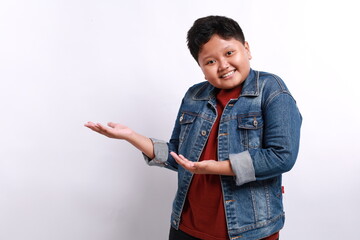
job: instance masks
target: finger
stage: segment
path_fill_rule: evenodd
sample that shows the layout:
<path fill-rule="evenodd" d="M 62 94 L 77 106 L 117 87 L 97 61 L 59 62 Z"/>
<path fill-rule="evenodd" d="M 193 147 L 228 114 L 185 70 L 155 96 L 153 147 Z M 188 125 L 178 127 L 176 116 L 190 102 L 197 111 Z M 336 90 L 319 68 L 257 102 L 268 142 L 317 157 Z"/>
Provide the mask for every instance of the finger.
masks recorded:
<path fill-rule="evenodd" d="M 107 132 L 108 130 L 109 129 L 105 126 L 99 123 L 97 123 L 96 126 L 100 131 Z"/>
<path fill-rule="evenodd" d="M 170 154 L 175 160 L 181 161 L 183 160 L 179 159 L 179 157 L 176 153 L 171 151 Z"/>
<path fill-rule="evenodd" d="M 194 170 L 196 169 L 196 167 L 194 162 L 188 160 L 186 163 L 188 167 Z"/>
<path fill-rule="evenodd" d="M 115 128 L 116 127 L 116 123 L 111 122 L 110 121 L 107 125 L 112 128 Z"/>
<path fill-rule="evenodd" d="M 108 137 L 112 137 L 111 128 L 109 128 L 99 123 L 98 123 L 94 125 L 96 126 L 95 127 L 98 133 L 102 134 Z"/>
<path fill-rule="evenodd" d="M 93 127 L 95 124 L 94 123 L 89 121 L 90 122 L 85 123 L 84 126 L 89 127 Z"/>
<path fill-rule="evenodd" d="M 189 160 L 182 155 L 180 153 L 179 157 L 182 161 L 190 167 L 194 167 L 195 165 L 195 163 Z"/>
<path fill-rule="evenodd" d="M 94 123 L 90 122 L 89 122 L 84 125 L 94 131 L 99 132 L 100 132 L 100 130 Z"/>
<path fill-rule="evenodd" d="M 183 156 L 183 155 L 180 154 L 178 155 L 179 157 L 180 158 L 184 161 L 190 161 L 188 159 Z"/>
<path fill-rule="evenodd" d="M 183 166 L 184 166 L 185 163 L 184 160 L 179 157 L 179 155 L 178 155 L 174 152 L 170 152 L 171 156 L 174 158 L 177 163 Z"/>
<path fill-rule="evenodd" d="M 182 155 L 177 155 L 177 154 L 173 152 L 169 153 L 174 157 L 175 161 L 186 169 L 190 171 L 193 171 L 194 170 L 194 166 L 195 166 L 193 162 L 187 159 Z"/>

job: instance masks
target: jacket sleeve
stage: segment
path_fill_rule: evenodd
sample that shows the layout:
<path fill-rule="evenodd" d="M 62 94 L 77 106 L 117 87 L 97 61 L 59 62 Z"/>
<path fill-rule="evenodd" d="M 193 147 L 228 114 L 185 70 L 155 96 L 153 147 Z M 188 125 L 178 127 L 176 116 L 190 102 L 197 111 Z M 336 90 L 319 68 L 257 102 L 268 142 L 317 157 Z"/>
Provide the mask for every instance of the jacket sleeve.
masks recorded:
<path fill-rule="evenodd" d="M 302 118 L 295 101 L 288 91 L 284 90 L 272 95 L 263 108 L 263 114 L 264 122 L 262 148 L 252 149 L 236 154 L 232 154 L 229 156 L 233 170 L 236 176 L 236 184 L 241 185 L 245 183 L 257 180 L 262 180 L 274 177 L 290 170 L 294 165 L 298 154 L 300 135 L 300 130 Z"/>

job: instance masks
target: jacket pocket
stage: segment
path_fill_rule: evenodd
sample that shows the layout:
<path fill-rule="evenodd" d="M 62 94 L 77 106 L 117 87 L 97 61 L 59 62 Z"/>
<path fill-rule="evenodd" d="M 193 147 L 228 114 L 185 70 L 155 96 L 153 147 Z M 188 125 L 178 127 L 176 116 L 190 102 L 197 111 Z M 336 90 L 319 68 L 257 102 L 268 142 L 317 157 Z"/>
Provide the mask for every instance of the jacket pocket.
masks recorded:
<path fill-rule="evenodd" d="M 197 116 L 195 113 L 183 112 L 179 119 L 180 126 L 181 128 L 179 138 L 179 150 L 181 147 L 183 142 L 185 142 L 189 134 L 191 127 Z"/>
<path fill-rule="evenodd" d="M 238 128 L 240 132 L 240 141 L 244 146 L 246 149 L 251 148 L 258 148 L 262 146 L 263 121 L 262 114 L 260 113 L 248 113 L 250 114 L 240 115 L 238 117 Z"/>

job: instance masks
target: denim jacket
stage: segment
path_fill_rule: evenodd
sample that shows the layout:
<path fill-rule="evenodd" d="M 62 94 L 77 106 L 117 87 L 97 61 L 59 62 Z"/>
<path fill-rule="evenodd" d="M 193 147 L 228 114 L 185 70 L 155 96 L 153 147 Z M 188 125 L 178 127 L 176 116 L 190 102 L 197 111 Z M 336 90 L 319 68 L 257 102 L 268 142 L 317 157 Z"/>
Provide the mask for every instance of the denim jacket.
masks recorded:
<path fill-rule="evenodd" d="M 178 172 L 178 188 L 173 204 L 171 219 L 171 224 L 174 228 L 178 229 L 183 207 L 193 174 L 178 165 L 168 152 L 172 151 L 181 154 L 192 161 L 198 161 L 203 150 L 212 127 L 217 117 L 221 117 L 218 134 L 218 161 L 230 160 L 232 169 L 236 176 L 221 176 L 221 181 L 228 232 L 230 239 L 259 239 L 270 235 L 280 230 L 284 224 L 284 216 L 282 198 L 282 173 L 289 171 L 293 166 L 296 160 L 299 147 L 300 129 L 302 118 L 295 101 L 284 83 L 278 76 L 268 73 L 251 70 L 244 82 L 241 95 L 238 99 L 231 99 L 225 107 L 222 116 L 217 116 L 216 103 L 216 95 L 217 89 L 207 82 L 203 82 L 195 85 L 188 90 L 182 101 L 171 137 L 169 142 L 153 139 L 155 158 L 151 159 L 145 158 L 149 165 L 161 166 Z"/>

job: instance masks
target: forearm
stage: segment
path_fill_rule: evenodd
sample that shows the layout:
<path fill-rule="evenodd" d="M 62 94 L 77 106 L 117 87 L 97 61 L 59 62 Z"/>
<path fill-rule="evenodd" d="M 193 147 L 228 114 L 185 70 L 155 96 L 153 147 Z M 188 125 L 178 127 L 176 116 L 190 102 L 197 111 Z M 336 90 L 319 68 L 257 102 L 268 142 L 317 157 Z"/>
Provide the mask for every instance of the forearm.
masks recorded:
<path fill-rule="evenodd" d="M 236 174 L 233 172 L 231 164 L 229 160 L 224 160 L 226 161 L 216 161 L 214 162 L 214 166 L 209 168 L 209 173 L 212 174 L 222 175 L 233 176 Z"/>
<path fill-rule="evenodd" d="M 148 157 L 151 159 L 152 159 L 155 157 L 154 152 L 154 147 L 152 141 L 147 137 L 132 131 L 132 132 L 125 140 L 127 141 L 142 152 Z"/>

